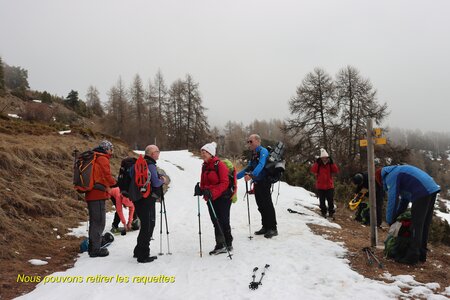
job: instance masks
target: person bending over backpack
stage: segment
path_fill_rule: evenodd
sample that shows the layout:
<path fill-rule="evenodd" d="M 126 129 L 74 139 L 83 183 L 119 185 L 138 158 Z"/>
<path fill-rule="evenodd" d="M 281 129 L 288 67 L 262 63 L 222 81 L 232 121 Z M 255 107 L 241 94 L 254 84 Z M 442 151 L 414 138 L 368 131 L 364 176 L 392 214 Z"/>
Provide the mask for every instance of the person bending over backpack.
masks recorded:
<path fill-rule="evenodd" d="M 382 222 L 383 202 L 384 194 L 383 187 L 377 182 L 375 183 L 376 191 L 375 189 L 376 195 L 376 204 L 377 226 L 381 227 Z M 362 173 L 357 173 L 353 176 L 352 180 L 353 182 L 356 186 L 354 193 L 357 194 L 361 192 L 364 189 L 368 190 L 369 189 L 368 178 L 368 174 L 369 173 L 366 172 Z M 365 197 L 369 198 L 369 194 L 368 191 L 365 195 Z"/>
<path fill-rule="evenodd" d="M 119 187 L 115 187 L 110 190 L 109 194 L 116 208 L 116 210 L 112 226 L 111 232 L 115 233 L 119 233 L 119 221 L 123 224 L 125 231 L 129 231 L 132 229 L 132 225 L 135 208 L 133 202 L 129 199 L 121 194 Z M 129 210 L 128 223 L 125 219 L 123 212 L 122 206 L 126 206 Z"/>
<path fill-rule="evenodd" d="M 212 142 L 204 145 L 201 149 L 201 157 L 204 162 L 202 166 L 201 181 L 195 187 L 194 196 L 203 196 L 205 201 L 210 201 L 217 217 L 218 221 L 217 223 L 210 205 L 207 204 L 210 217 L 214 227 L 216 245 L 213 250 L 209 252 L 210 255 L 224 253 L 233 249 L 232 244 L 233 238 L 231 233 L 230 218 L 231 198 L 233 193 L 227 193 L 229 184 L 228 169 L 226 165 L 216 156 L 216 143 Z"/>
<path fill-rule="evenodd" d="M 94 188 L 90 191 L 86 193 L 85 199 L 88 205 L 89 217 L 89 247 L 88 251 L 90 257 L 100 257 L 109 256 L 109 251 L 105 248 L 101 248 L 102 234 L 105 227 L 106 218 L 105 201 L 109 199 L 109 195 L 110 187 L 116 184 L 116 180 L 112 177 L 110 169 L 110 158 L 113 152 L 113 144 L 107 140 L 103 140 L 98 147 L 92 150 L 97 153 L 97 158 L 95 161 L 93 171 Z"/>
<path fill-rule="evenodd" d="M 435 202 L 437 194 L 440 190 L 440 186 L 436 184 L 432 177 L 418 168 L 410 165 L 386 166 L 375 172 L 376 181 L 388 192 L 388 198 L 386 214 L 386 220 L 390 226 L 393 224 L 399 215 L 403 213 L 407 208 L 410 202 L 412 203 L 411 211 L 412 233 L 412 240 L 406 254 L 403 258 L 398 259 L 399 263 L 414 265 L 420 261 L 425 263 L 427 256 L 427 250 L 428 235 L 431 224 Z"/>
<path fill-rule="evenodd" d="M 327 207 L 325 203 L 325 199 L 328 203 L 328 211 L 329 217 L 333 217 L 335 212 L 334 207 L 334 189 L 333 174 L 340 172 L 337 166 L 329 156 L 326 150 L 322 148 L 320 151 L 320 156 L 311 168 L 311 172 L 316 176 L 316 187 L 318 194 L 320 205 L 320 209 L 323 217 L 327 217 Z"/>

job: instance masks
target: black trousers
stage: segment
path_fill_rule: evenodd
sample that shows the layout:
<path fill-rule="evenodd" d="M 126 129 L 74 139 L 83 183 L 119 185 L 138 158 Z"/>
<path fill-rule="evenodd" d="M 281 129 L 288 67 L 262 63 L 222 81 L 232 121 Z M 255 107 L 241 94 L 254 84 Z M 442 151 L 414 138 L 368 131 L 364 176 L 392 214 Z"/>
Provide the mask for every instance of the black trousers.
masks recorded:
<path fill-rule="evenodd" d="M 329 214 L 334 214 L 335 210 L 334 209 L 334 189 L 329 189 L 327 190 L 317 190 L 318 194 L 319 200 L 320 205 L 319 206 L 322 213 L 322 214 L 326 214 L 327 210 L 327 205 L 326 207 L 325 201 L 329 202 L 328 203 L 328 210 Z"/>
<path fill-rule="evenodd" d="M 139 259 L 144 259 L 150 256 L 150 240 L 152 236 L 155 225 L 155 201 L 150 198 L 144 198 L 134 203 L 136 212 L 140 220 L 141 225 L 139 233 L 137 239 L 137 244 L 134 249 L 134 255 Z"/>
<path fill-rule="evenodd" d="M 419 257 L 426 258 L 428 237 L 429 231 L 431 224 L 436 197 L 436 193 L 419 199 L 413 202 L 411 210 L 412 231 L 412 241 L 408 250 L 408 256 Z"/>
<path fill-rule="evenodd" d="M 258 207 L 258 211 L 260 212 L 262 221 L 262 227 L 268 230 L 272 229 L 277 231 L 277 224 L 275 211 L 272 200 L 271 193 L 271 183 L 268 181 L 259 181 L 254 183 L 254 189 L 256 202 Z"/>
<path fill-rule="evenodd" d="M 210 205 L 207 201 L 207 203 L 209 214 L 214 227 L 216 242 L 217 245 L 225 243 L 228 246 L 232 246 L 233 238 L 231 234 L 230 217 L 231 199 L 228 197 L 221 197 L 211 202 L 215 212 L 218 219 L 218 224 L 217 222 Z M 220 224 L 224 234 L 223 238 L 220 232 L 219 226 Z"/>
<path fill-rule="evenodd" d="M 89 214 L 89 252 L 95 252 L 100 250 L 102 238 L 102 234 L 105 227 L 106 217 L 105 200 L 97 200 L 93 201 L 87 201 L 88 208 Z"/>

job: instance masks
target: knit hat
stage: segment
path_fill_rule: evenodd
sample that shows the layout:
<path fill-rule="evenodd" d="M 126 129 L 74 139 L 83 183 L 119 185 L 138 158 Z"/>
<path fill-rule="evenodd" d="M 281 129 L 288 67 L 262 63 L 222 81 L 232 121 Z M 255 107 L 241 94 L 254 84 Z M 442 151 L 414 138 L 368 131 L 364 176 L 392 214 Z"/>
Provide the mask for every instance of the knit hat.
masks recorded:
<path fill-rule="evenodd" d="M 201 149 L 202 150 L 204 150 L 211 154 L 213 156 L 215 156 L 216 152 L 216 148 L 217 144 L 214 142 L 210 142 L 212 143 L 208 143 L 204 145 Z"/>
<path fill-rule="evenodd" d="M 106 140 L 103 140 L 99 145 L 99 147 L 106 151 L 109 150 L 113 150 L 113 145 L 110 141 Z"/>
<path fill-rule="evenodd" d="M 320 150 L 320 158 L 329 157 L 329 156 L 326 150 L 322 148 Z"/>

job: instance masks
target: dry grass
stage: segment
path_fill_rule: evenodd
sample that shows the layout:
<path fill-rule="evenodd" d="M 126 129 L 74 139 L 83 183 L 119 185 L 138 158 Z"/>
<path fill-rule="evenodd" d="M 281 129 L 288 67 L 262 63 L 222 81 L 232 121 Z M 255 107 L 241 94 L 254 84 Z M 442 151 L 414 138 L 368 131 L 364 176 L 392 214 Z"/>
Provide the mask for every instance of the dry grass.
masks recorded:
<path fill-rule="evenodd" d="M 33 124 L 18 120 L 0 119 L 0 276 L 3 280 L 0 284 L 0 299 L 9 299 L 34 288 L 34 284 L 20 284 L 16 282 L 17 274 L 38 275 L 44 276 L 48 273 L 65 269 L 71 265 L 79 247 L 79 239 L 66 235 L 69 228 L 78 226 L 79 222 L 88 220 L 87 209 L 82 197 L 72 189 L 73 150 L 85 151 L 98 145 L 99 141 L 104 138 L 101 134 L 96 133 L 95 138 L 87 132 L 59 135 L 54 127 L 42 124 Z M 130 154 L 127 146 L 110 137 L 115 145 L 115 157 L 111 160 L 113 175 L 117 175 L 121 158 Z M 33 258 L 44 258 L 48 256 L 53 257 L 47 266 L 31 266 L 27 261 Z M 60 239 L 55 238 L 59 235 Z"/>

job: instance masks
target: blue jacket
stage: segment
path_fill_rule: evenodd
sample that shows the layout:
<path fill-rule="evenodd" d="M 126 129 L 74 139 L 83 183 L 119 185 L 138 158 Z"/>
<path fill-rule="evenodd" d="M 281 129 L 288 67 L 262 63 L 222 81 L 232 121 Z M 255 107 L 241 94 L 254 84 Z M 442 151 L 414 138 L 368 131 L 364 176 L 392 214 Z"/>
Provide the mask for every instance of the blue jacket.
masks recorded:
<path fill-rule="evenodd" d="M 399 165 L 397 166 L 391 166 L 382 168 L 381 174 L 384 190 L 388 191 L 388 200 L 386 212 L 386 220 L 390 225 L 395 221 L 396 217 L 404 211 L 408 206 L 409 202 L 413 202 L 418 199 L 431 195 L 440 191 L 440 187 L 427 173 L 416 167 L 408 165 Z"/>
<path fill-rule="evenodd" d="M 237 175 L 237 179 L 240 179 L 245 176 L 246 173 L 250 173 L 250 175 L 255 182 L 262 181 L 266 179 L 266 172 L 264 168 L 269 154 L 268 150 L 260 145 L 254 150 L 252 160 L 250 160 L 246 168 L 240 171 Z"/>

